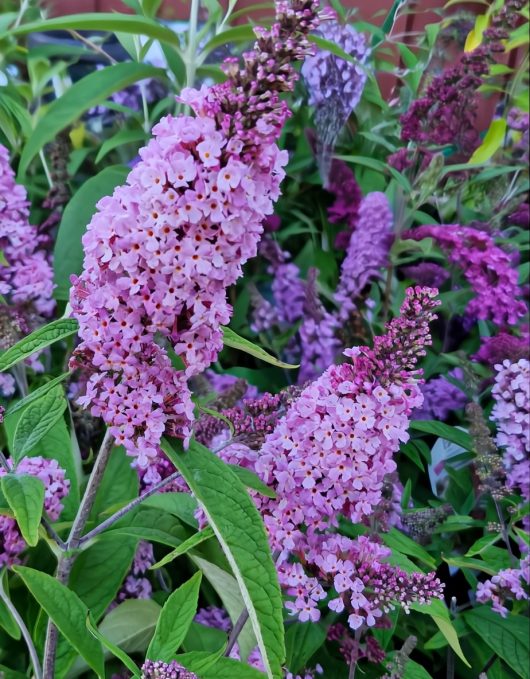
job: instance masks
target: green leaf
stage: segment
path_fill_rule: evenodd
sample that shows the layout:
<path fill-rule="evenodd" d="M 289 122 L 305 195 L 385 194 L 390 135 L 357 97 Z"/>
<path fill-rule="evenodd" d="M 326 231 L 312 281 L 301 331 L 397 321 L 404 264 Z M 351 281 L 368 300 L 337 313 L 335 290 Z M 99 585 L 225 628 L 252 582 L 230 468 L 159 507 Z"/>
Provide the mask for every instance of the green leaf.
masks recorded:
<path fill-rule="evenodd" d="M 24 539 L 30 547 L 37 545 L 39 537 L 38 532 L 43 509 L 45 490 L 43 482 L 39 478 L 26 474 L 14 474 L 8 473 L 0 478 L 0 483 L 3 494 L 13 512 L 15 519 Z"/>
<path fill-rule="evenodd" d="M 492 576 L 497 574 L 497 570 L 493 568 L 483 561 L 478 559 L 471 558 L 463 556 L 456 556 L 454 557 L 443 557 L 443 560 L 449 565 L 458 568 L 467 568 L 484 572 Z"/>
<path fill-rule="evenodd" d="M 97 541 L 79 554 L 72 568 L 68 584 L 70 589 L 74 591 L 90 611 L 96 622 L 104 614 L 110 604 L 115 598 L 117 593 L 131 566 L 136 550 L 138 539 L 126 536 L 110 536 L 103 534 Z"/>
<path fill-rule="evenodd" d="M 0 372 L 4 371 L 38 351 L 58 341 L 76 333 L 78 329 L 78 324 L 77 320 L 68 318 L 63 318 L 54 321 L 38 329 L 5 351 L 0 357 Z"/>
<path fill-rule="evenodd" d="M 189 580 L 172 593 L 166 601 L 159 616 L 154 635 L 148 647 L 146 657 L 155 660 L 170 661 L 185 638 L 190 625 L 197 611 L 202 573 L 199 571 Z"/>
<path fill-rule="evenodd" d="M 477 540 L 467 552 L 465 555 L 467 557 L 471 557 L 480 554 L 490 546 L 494 544 L 501 539 L 501 535 L 497 533 L 485 535 Z"/>
<path fill-rule="evenodd" d="M 23 412 L 16 427 L 12 448 L 13 457 L 17 463 L 35 447 L 63 415 L 67 405 L 62 386 L 57 384 L 52 390 L 28 406 Z"/>
<path fill-rule="evenodd" d="M 52 18 L 47 17 L 43 20 L 31 22 L 9 30 L 8 34 L 0 35 L 0 40 L 8 35 L 14 37 L 35 32 L 54 30 L 93 30 L 106 32 L 113 31 L 144 35 L 172 45 L 178 49 L 181 44 L 176 33 L 159 22 L 144 17 L 127 15 L 122 13 L 112 13 L 98 12 L 96 13 L 84 13 Z"/>
<path fill-rule="evenodd" d="M 113 656 L 120 660 L 125 666 L 125 667 L 131 671 L 133 676 L 140 678 L 141 676 L 138 666 L 134 662 L 126 653 L 113 643 L 106 638 L 97 628 L 92 621 L 89 613 L 86 619 L 86 625 L 89 632 L 106 648 L 111 652 Z"/>
<path fill-rule="evenodd" d="M 76 458 L 72 449 L 71 438 L 66 426 L 64 419 L 60 419 L 45 435 L 30 452 L 29 456 L 41 456 L 47 459 L 55 459 L 65 471 L 70 483 L 68 494 L 62 501 L 64 508 L 59 519 L 64 520 L 72 519 L 76 512 L 79 504 L 79 483 L 80 461 Z M 21 411 L 9 416 L 4 421 L 4 426 L 8 439 L 9 447 L 12 451 L 12 443 L 17 423 L 21 416 Z"/>
<path fill-rule="evenodd" d="M 321 50 L 330 53 L 347 62 L 356 64 L 360 64 L 359 59 L 349 54 L 334 42 L 323 38 L 315 34 L 310 34 L 307 39 L 316 45 Z"/>
<path fill-rule="evenodd" d="M 403 0 L 394 0 L 382 24 L 381 29 L 383 35 L 381 36 L 374 35 L 372 39 L 372 47 L 373 49 L 385 40 L 386 36 L 390 33 L 393 27 L 396 17 L 398 10 L 403 4 Z"/>
<path fill-rule="evenodd" d="M 431 616 L 431 617 L 442 633 L 455 653 L 468 668 L 470 666 L 464 655 L 460 645 L 457 633 L 450 619 L 448 609 L 443 601 L 436 599 L 429 604 L 422 604 L 414 603 L 410 605 L 410 609 L 423 614 Z"/>
<path fill-rule="evenodd" d="M 118 446 L 113 450 L 104 472 L 103 478 L 97 492 L 92 512 L 92 516 L 95 518 L 109 510 L 113 513 L 117 505 L 122 506 L 134 498 L 138 496 L 139 483 L 137 471 L 131 467 L 131 458 L 126 454 L 125 450 L 122 446 Z"/>
<path fill-rule="evenodd" d="M 178 454 L 165 438 L 162 444 L 164 452 L 179 470 L 195 495 L 218 539 L 240 588 L 261 653 L 267 676 L 275 679 L 281 677 L 285 655 L 282 599 L 275 567 L 271 557 L 267 536 L 259 513 L 239 480 L 227 466 L 209 450 L 195 441 L 191 442 L 188 451 Z"/>
<path fill-rule="evenodd" d="M 244 467 L 230 464 L 229 467 L 246 487 L 256 491 L 265 497 L 276 498 L 277 496 L 274 490 L 262 482 L 260 478 L 252 471 Z"/>
<path fill-rule="evenodd" d="M 210 527 L 206 527 L 205 529 L 196 533 L 186 540 L 178 547 L 165 556 L 159 561 L 149 568 L 151 570 L 156 570 L 168 564 L 178 557 L 186 553 L 205 541 L 214 537 L 214 533 Z"/>
<path fill-rule="evenodd" d="M 154 495 L 148 498 L 142 503 L 144 507 L 149 507 L 156 508 L 174 515 L 182 521 L 192 527 L 197 529 L 198 523 L 195 514 L 197 507 L 197 501 L 189 493 L 177 492 L 169 492 Z"/>
<path fill-rule="evenodd" d="M 105 535 L 126 535 L 166 545 L 173 548 L 178 547 L 189 535 L 188 531 L 181 526 L 181 525 L 175 518 L 160 511 L 141 506 L 137 512 L 129 514 L 115 524 L 115 527 L 107 531 Z"/>
<path fill-rule="evenodd" d="M 86 661 L 99 677 L 105 677 L 103 654 L 100 644 L 88 633 L 85 622 L 88 611 L 77 595 L 48 574 L 23 566 L 14 566 L 13 570 L 20 576 L 34 597 L 47 614 L 53 621 L 59 630 L 70 643 Z"/>
<path fill-rule="evenodd" d="M 255 35 L 251 26 L 249 24 L 233 27 L 214 35 L 203 48 L 199 62 L 200 64 L 208 54 L 213 50 L 223 45 L 244 42 L 249 42 L 255 40 Z"/>
<path fill-rule="evenodd" d="M 148 599 L 131 599 L 125 601 L 108 613 L 99 626 L 99 631 L 109 641 L 128 653 L 144 653 L 153 635 L 161 608 L 155 601 Z"/>
<path fill-rule="evenodd" d="M 7 416 L 12 414 L 26 407 L 46 394 L 54 387 L 62 382 L 69 377 L 72 373 L 66 372 L 40 386 L 32 392 L 22 399 L 16 402 L 8 408 L 5 414 Z"/>
<path fill-rule="evenodd" d="M 468 451 L 473 451 L 473 443 L 471 437 L 465 432 L 455 427 L 440 422 L 427 420 L 411 421 L 410 428 L 416 431 L 434 435 L 456 444 Z"/>
<path fill-rule="evenodd" d="M 233 576 L 215 564 L 203 558 L 195 556 L 190 556 L 191 560 L 199 567 L 217 593 L 226 611 L 227 611 L 233 625 L 235 625 L 239 618 L 245 607 L 244 601 L 239 589 L 237 582 Z M 239 635 L 238 639 L 238 643 L 241 659 L 245 661 L 250 653 L 257 645 L 256 638 L 253 632 L 251 622 L 247 621 Z"/>
<path fill-rule="evenodd" d="M 175 655 L 174 659 L 188 669 L 197 674 L 202 675 L 203 672 L 211 668 L 223 655 L 227 644 L 224 642 L 216 652 L 194 651 Z"/>
<path fill-rule="evenodd" d="M 436 570 L 437 566 L 436 560 L 424 549 L 413 540 L 399 531 L 395 528 L 391 528 L 387 533 L 382 533 L 381 537 L 386 545 L 392 549 L 406 555 L 414 557 L 423 562 L 426 566 L 432 570 Z"/>
<path fill-rule="evenodd" d="M 144 142 L 146 139 L 146 135 L 144 131 L 140 129 L 133 130 L 127 129 L 122 129 L 104 142 L 101 146 L 96 157 L 95 162 L 97 165 L 109 152 L 122 145 L 137 142 Z"/>
<path fill-rule="evenodd" d="M 233 348 L 251 355 L 265 362 L 278 367 L 289 369 L 293 369 L 300 366 L 285 363 L 274 357 L 260 347 L 248 340 L 240 336 L 229 328 L 222 326 L 223 336 L 223 342 L 224 346 Z"/>
<path fill-rule="evenodd" d="M 185 639 L 182 644 L 183 648 L 186 652 L 198 652 L 210 654 L 217 652 L 220 647 L 226 645 L 227 637 L 226 633 L 221 630 L 203 625 L 192 621 Z"/>
<path fill-rule="evenodd" d="M 227 658 L 220 658 L 212 667 L 206 670 L 201 673 L 201 679 L 264 679 L 265 675 L 258 670 L 246 664 Z"/>
<path fill-rule="evenodd" d="M 494 652 L 521 677 L 528 679 L 528 673 L 530 649 L 530 622 L 528 618 L 521 616 L 509 615 L 506 619 L 485 606 L 481 606 L 464 613 L 465 621 Z"/>
<path fill-rule="evenodd" d="M 96 70 L 75 83 L 60 97 L 54 100 L 40 119 L 27 142 L 21 155 L 18 173 L 20 178 L 24 177 L 30 163 L 40 150 L 60 132 L 73 123 L 86 111 L 99 104 L 112 94 L 125 88 L 142 79 L 164 76 L 163 71 L 148 65 L 131 62 L 125 62 L 112 65 L 100 70 Z M 54 23 L 53 19 L 46 22 L 46 30 L 52 30 L 48 25 Z M 106 32 L 110 29 L 105 27 Z"/>
<path fill-rule="evenodd" d="M 505 137 L 507 126 L 507 121 L 501 118 L 492 121 L 482 143 L 473 153 L 469 160 L 469 164 L 484 163 L 490 159 L 502 145 Z"/>
<path fill-rule="evenodd" d="M 427 670 L 416 662 L 410 659 L 407 659 L 402 677 L 402 679 L 432 679 L 432 677 Z"/>
<path fill-rule="evenodd" d="M 4 601 L 2 597 L 0 597 L 0 628 L 4 630 L 9 636 L 18 641 L 21 637 L 21 631 L 18 625 Z M 7 568 L 0 572 L 0 589 L 7 598 L 9 598 L 9 582 L 7 572 L 8 574 Z M 0 671 L 0 678 L 2 676 L 2 672 Z M 0 670 L 3 670 L 1 665 L 0 665 Z"/>
<path fill-rule="evenodd" d="M 305 623 L 294 623 L 289 626 L 285 636 L 287 659 L 287 665 L 289 669 L 294 675 L 298 674 L 307 666 L 308 662 L 314 653 L 325 643 L 327 632 L 325 625 L 309 622 Z"/>
<path fill-rule="evenodd" d="M 115 187 L 124 183 L 131 168 L 119 165 L 115 165 L 106 168 L 84 182 L 65 207 L 55 242 L 53 263 L 54 269 L 54 279 L 57 287 L 54 292 L 54 298 L 61 300 L 68 300 L 70 288 L 70 275 L 75 274 L 79 275 L 82 270 L 83 256 L 82 238 L 91 219 L 96 210 L 96 205 L 101 198 L 112 194 Z"/>

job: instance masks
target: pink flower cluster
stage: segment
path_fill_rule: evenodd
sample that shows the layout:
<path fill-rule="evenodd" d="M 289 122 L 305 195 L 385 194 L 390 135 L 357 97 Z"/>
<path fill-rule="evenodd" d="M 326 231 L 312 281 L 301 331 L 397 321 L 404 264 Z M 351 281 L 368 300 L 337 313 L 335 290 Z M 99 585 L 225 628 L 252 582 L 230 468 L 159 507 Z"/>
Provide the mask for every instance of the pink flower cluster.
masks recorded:
<path fill-rule="evenodd" d="M 39 456 L 35 457 L 24 457 L 16 467 L 16 474 L 27 474 L 38 478 L 43 482 L 45 491 L 44 502 L 44 510 L 49 518 L 54 522 L 58 519 L 63 507 L 61 501 L 69 492 L 70 481 L 65 478 L 65 472 L 54 459 L 48 459 Z M 0 516 L 0 567 L 12 565 L 18 563 L 18 556 L 26 548 L 26 544 L 21 535 L 14 519 L 7 516 Z M 0 466 L 0 476 L 6 475 L 6 470 Z"/>
<path fill-rule="evenodd" d="M 53 273 L 42 246 L 46 239 L 38 234 L 37 229 L 29 224 L 29 206 L 25 188 L 15 182 L 15 174 L 10 166 L 8 150 L 0 144 L 0 249 L 5 260 L 0 267 L 0 294 L 6 297 L 12 304 L 23 304 L 30 303 L 37 312 L 45 316 L 49 316 L 55 307 L 52 299 L 53 283 Z"/>
<path fill-rule="evenodd" d="M 406 608 L 407 602 L 440 595 L 440 584 L 434 577 L 417 574 L 410 581 L 399 571 L 395 582 L 403 584 L 403 592 L 386 590 L 384 582 L 394 583 L 386 566 L 382 567 L 381 560 L 390 553 L 370 540 L 351 541 L 333 534 L 340 514 L 356 523 L 366 521 L 381 502 L 385 477 L 397 469 L 393 457 L 401 443 L 408 440 L 407 428 L 412 409 L 421 405 L 420 375 L 415 364 L 430 342 L 429 323 L 434 317 L 436 291 L 424 288 L 410 288 L 401 310 L 402 315 L 389 323 L 386 334 L 375 339 L 373 349 L 362 347 L 344 351 L 353 363 L 332 366 L 318 379 L 303 390 L 262 446 L 255 465 L 257 474 L 277 492 L 277 499 L 255 497 L 268 530 L 272 549 L 278 552 L 280 580 L 295 600 L 287 606 L 303 620 L 319 619 L 318 602 L 328 596 L 322 584 L 335 588 L 336 595 L 331 606 L 341 610 L 338 599 L 351 610 L 350 625 L 355 629 L 364 623 L 372 626 L 392 600 L 399 600 Z M 370 571 L 370 584 L 359 576 L 361 563 L 366 562 L 378 568 L 382 579 L 374 582 L 375 572 Z M 288 563 L 290 555 L 298 555 L 301 563 Z M 317 572 L 317 577 L 307 574 L 307 568 Z"/>
<path fill-rule="evenodd" d="M 469 227 L 454 225 L 434 225 L 419 227 L 405 233 L 402 237 L 417 240 L 432 238 L 445 251 L 450 262 L 459 267 L 476 295 L 468 305 L 466 312 L 470 317 L 477 319 L 491 320 L 499 326 L 514 325 L 527 313 L 526 304 L 521 300 L 522 292 L 518 284 L 518 271 L 514 268 L 510 255 L 496 245 L 490 234 Z"/>
<path fill-rule="evenodd" d="M 492 602 L 492 609 L 505 618 L 509 612 L 505 605 L 507 599 L 526 600 L 530 599 L 530 556 L 527 556 L 521 560 L 519 568 L 511 568 L 500 570 L 498 574 L 482 583 L 478 583 L 476 597 L 480 603 Z"/>
<path fill-rule="evenodd" d="M 434 573 L 425 574 L 418 572 L 410 574 L 385 562 L 391 554 L 391 550 L 372 538 L 361 536 L 355 540 L 336 534 L 332 535 L 312 535 L 307 541 L 305 552 L 299 556 L 317 577 L 309 576 L 301 563 L 284 563 L 279 568 L 280 582 L 293 599 L 286 604 L 287 609 L 302 621 L 317 621 L 320 617 L 318 602 L 330 594 L 332 598 L 328 602 L 328 607 L 337 613 L 348 612 L 348 626 L 355 631 L 364 625 L 370 627 L 376 626 L 387 612 L 399 605 L 408 613 L 412 602 L 425 603 L 442 596 L 442 585 Z"/>
<path fill-rule="evenodd" d="M 393 215 L 387 198 L 384 193 L 376 192 L 368 193 L 362 200 L 359 209 L 359 214 L 356 227 L 350 238 L 346 256 L 342 266 L 340 279 L 335 297 L 340 309 L 339 314 L 342 321 L 346 321 L 356 306 L 355 302 L 370 281 L 380 274 L 380 269 L 387 264 L 389 250 L 392 239 Z"/>
<path fill-rule="evenodd" d="M 83 274 L 72 282 L 71 302 L 74 316 L 79 320 L 81 342 L 71 363 L 94 367 L 81 405 L 90 406 L 93 416 L 102 416 L 119 443 L 145 468 L 156 457 L 162 433 L 189 439 L 194 409 L 186 380 L 204 371 L 215 359 L 222 346 L 222 325 L 228 322 L 232 311 L 226 300 L 226 288 L 236 281 L 246 260 L 255 255 L 265 217 L 273 212 L 288 155 L 275 144 L 287 115 L 286 104 L 279 99 L 279 93 L 292 88 L 296 75 L 289 61 L 302 58 L 311 50 L 306 35 L 318 25 L 318 2 L 297 0 L 292 4 L 277 2 L 277 23 L 269 30 L 255 29 L 258 39 L 252 51 L 244 55 L 244 68 L 230 60 L 226 65 L 228 82 L 200 90 L 185 89 L 179 98 L 193 108 L 195 116 L 165 117 L 154 129 L 154 138 L 140 152 L 141 159 L 129 175 L 126 185 L 117 188 L 112 196 L 102 199 L 83 239 L 85 255 Z"/>
<path fill-rule="evenodd" d="M 530 362 L 526 359 L 521 359 L 516 362 L 505 361 L 495 366 L 497 371 L 492 393 L 495 403 L 490 418 L 495 422 L 498 431 L 496 439 L 497 445 L 504 450 L 503 463 L 507 473 L 508 484 L 511 488 L 519 490 L 526 501 L 530 501 Z"/>

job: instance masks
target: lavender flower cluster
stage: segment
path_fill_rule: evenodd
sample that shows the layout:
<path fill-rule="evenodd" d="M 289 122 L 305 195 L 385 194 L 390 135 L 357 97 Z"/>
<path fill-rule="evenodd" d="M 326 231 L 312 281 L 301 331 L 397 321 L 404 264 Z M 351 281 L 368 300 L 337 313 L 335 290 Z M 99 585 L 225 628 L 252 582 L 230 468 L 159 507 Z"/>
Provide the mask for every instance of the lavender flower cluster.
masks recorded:
<path fill-rule="evenodd" d="M 518 272 L 512 265 L 511 257 L 497 245 L 489 234 L 470 227 L 455 225 L 435 225 L 431 226 L 421 226 L 405 233 L 403 237 L 418 240 L 431 237 L 446 253 L 450 262 L 459 267 L 475 293 L 475 297 L 467 306 L 466 313 L 470 318 L 491 320 L 499 326 L 514 325 L 527 313 L 526 304 L 521 300 L 522 292 L 518 284 Z"/>
<path fill-rule="evenodd" d="M 495 366 L 497 372 L 492 392 L 495 403 L 491 416 L 497 427 L 496 443 L 504 452 L 503 461 L 507 476 L 508 485 L 512 488 L 519 490 L 526 501 L 530 501 L 530 362 L 526 359 L 521 359 L 513 363 L 508 360 Z"/>
<path fill-rule="evenodd" d="M 344 322 L 356 308 L 355 300 L 359 297 L 365 288 L 379 273 L 381 268 L 387 264 L 390 245 L 392 240 L 393 214 L 387 198 L 383 193 L 373 192 L 366 195 L 361 201 L 357 225 L 350 239 L 345 259 L 342 265 L 340 278 L 335 298 L 339 306 L 339 319 Z"/>

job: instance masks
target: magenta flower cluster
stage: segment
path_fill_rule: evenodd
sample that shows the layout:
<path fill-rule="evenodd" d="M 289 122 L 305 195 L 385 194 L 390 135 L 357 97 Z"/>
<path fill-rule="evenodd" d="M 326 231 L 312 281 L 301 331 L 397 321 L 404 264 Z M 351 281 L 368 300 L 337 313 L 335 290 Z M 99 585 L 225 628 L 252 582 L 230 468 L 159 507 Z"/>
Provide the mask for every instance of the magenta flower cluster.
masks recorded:
<path fill-rule="evenodd" d="M 496 245 L 490 234 L 470 227 L 455 225 L 429 225 L 416 228 L 405 233 L 404 238 L 419 240 L 431 238 L 444 250 L 450 262 L 459 268 L 475 293 L 475 297 L 469 303 L 466 310 L 468 316 L 475 319 L 491 320 L 499 326 L 514 325 L 527 313 L 526 304 L 521 300 L 522 292 L 518 284 L 518 271 L 514 268 L 510 255 Z"/>
<path fill-rule="evenodd" d="M 56 460 L 38 456 L 23 458 L 16 467 L 16 473 L 30 475 L 41 480 L 44 486 L 45 493 L 44 500 L 44 510 L 50 520 L 54 521 L 58 519 L 63 508 L 62 500 L 69 492 L 70 482 L 65 476 L 65 472 L 58 464 Z M 21 535 L 14 518 L 6 516 L 0 516 L 0 566 L 10 566 L 19 562 L 18 556 L 26 548 L 26 544 Z M 0 476 L 6 475 L 6 470 L 0 466 Z"/>
<path fill-rule="evenodd" d="M 360 205 L 358 219 L 356 227 L 350 238 L 346 256 L 342 264 L 340 279 L 336 293 L 335 298 L 339 306 L 339 317 L 344 322 L 356 308 L 356 301 L 369 283 L 379 275 L 381 267 L 387 264 L 390 245 L 392 240 L 393 214 L 387 198 L 383 193 L 373 192 L 366 195 L 362 200 Z"/>
<path fill-rule="evenodd" d="M 497 429 L 496 443 L 503 451 L 503 463 L 506 470 L 508 485 L 520 492 L 526 501 L 530 501 L 530 362 L 526 359 L 521 359 L 513 363 L 508 360 L 495 366 L 497 371 L 492 393 L 495 403 L 490 418 L 495 422 Z"/>
<path fill-rule="evenodd" d="M 477 599 L 480 603 L 492 602 L 492 609 L 498 613 L 503 617 L 506 618 L 509 612 L 505 604 L 507 599 L 526 600 L 530 598 L 529 594 L 530 590 L 530 557 L 528 555 L 521 560 L 519 568 L 511 568 L 500 570 L 497 575 L 486 581 L 478 583 L 476 595 Z"/>
<path fill-rule="evenodd" d="M 6 148 L 0 144 L 0 249 L 5 260 L 0 267 L 0 294 L 13 304 L 23 304 L 30 303 L 39 314 L 47 316 L 53 311 L 54 303 L 52 299 L 53 286 L 53 273 L 42 245 L 46 242 L 46 237 L 39 235 L 37 229 L 29 223 L 29 205 L 25 188 L 15 182 L 15 175 L 9 163 L 9 154 Z"/>
<path fill-rule="evenodd" d="M 344 161 L 333 159 L 331 163 L 327 190 L 334 195 L 334 201 L 329 207 L 327 212 L 329 221 L 334 224 L 342 224 L 345 228 L 337 234 L 335 241 L 335 247 L 346 250 L 352 233 L 356 227 L 358 218 L 360 204 L 362 199 L 362 193 L 352 170 Z"/>

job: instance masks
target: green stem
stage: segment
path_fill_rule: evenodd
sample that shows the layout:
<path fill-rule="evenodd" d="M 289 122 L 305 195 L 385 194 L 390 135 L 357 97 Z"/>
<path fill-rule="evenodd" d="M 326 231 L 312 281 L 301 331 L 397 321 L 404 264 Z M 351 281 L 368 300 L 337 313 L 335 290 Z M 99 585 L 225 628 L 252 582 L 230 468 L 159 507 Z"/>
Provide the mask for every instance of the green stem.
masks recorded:
<path fill-rule="evenodd" d="M 13 618 L 17 624 L 26 643 L 34 670 L 35 679 L 42 679 L 42 671 L 38 655 L 28 630 L 22 618 L 4 590 L 3 583 L 3 575 L 0 574 L 0 597 Z"/>
<path fill-rule="evenodd" d="M 200 9 L 200 0 L 191 0 L 190 16 L 189 21 L 188 44 L 186 54 L 186 86 L 192 88 L 195 80 L 196 66 L 197 33 L 199 7 Z"/>

